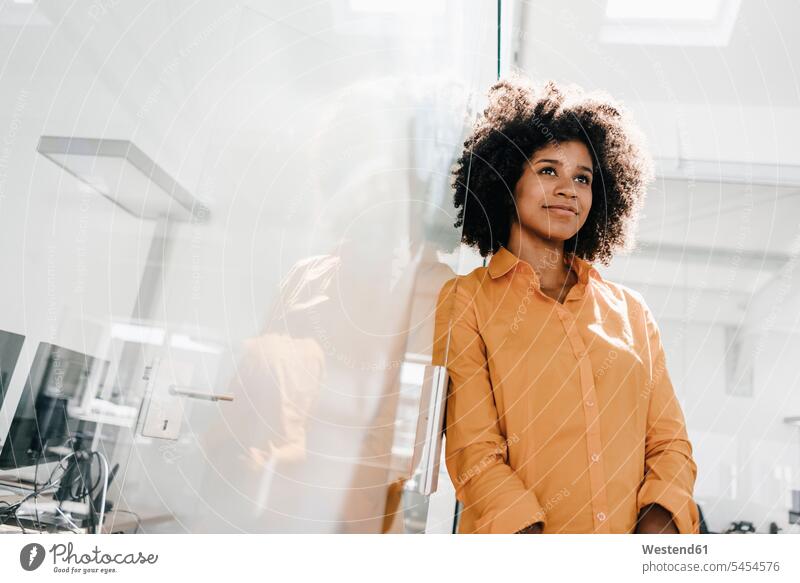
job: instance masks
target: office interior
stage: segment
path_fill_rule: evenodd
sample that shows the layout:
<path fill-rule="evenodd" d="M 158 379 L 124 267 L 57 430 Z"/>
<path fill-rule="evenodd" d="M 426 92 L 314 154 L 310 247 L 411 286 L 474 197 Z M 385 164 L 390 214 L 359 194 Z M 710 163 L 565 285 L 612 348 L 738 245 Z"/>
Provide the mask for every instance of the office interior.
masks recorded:
<path fill-rule="evenodd" d="M 448 173 L 494 79 L 513 72 L 607 91 L 630 107 L 646 136 L 657 168 L 637 229 L 637 246 L 599 269 L 603 276 L 641 291 L 657 317 L 698 466 L 695 494 L 709 532 L 800 533 L 800 396 L 798 372 L 800 299 L 800 78 L 794 66 L 800 41 L 793 28 L 800 6 L 791 2 L 597 0 L 592 2 L 408 0 L 114 2 L 5 1 L 0 7 L 0 354 L 0 530 L 8 532 L 269 533 L 451 533 L 459 520 L 455 491 L 433 444 L 419 437 L 436 296 L 444 281 L 482 265 L 482 258 L 459 244 Z"/>

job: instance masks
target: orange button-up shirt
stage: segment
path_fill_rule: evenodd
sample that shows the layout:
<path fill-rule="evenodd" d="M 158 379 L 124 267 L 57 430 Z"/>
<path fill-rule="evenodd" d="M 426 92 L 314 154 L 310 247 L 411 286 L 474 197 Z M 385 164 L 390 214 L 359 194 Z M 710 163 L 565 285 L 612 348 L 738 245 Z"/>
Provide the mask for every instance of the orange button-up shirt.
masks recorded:
<path fill-rule="evenodd" d="M 680 533 L 698 533 L 699 513 L 692 497 L 696 470 L 682 412 L 670 381 L 658 327 L 640 293 L 604 279 L 589 262 L 568 253 L 564 258 L 579 277 L 562 304 L 543 294 L 533 267 L 502 247 L 487 266 L 448 281 L 441 290 L 437 306 L 433 364 L 446 364 L 450 379 L 446 416 L 446 465 L 463 507 L 459 532 L 513 533 L 535 522 L 544 522 L 544 533 L 633 533 L 640 508 L 655 502 L 669 511 Z"/>

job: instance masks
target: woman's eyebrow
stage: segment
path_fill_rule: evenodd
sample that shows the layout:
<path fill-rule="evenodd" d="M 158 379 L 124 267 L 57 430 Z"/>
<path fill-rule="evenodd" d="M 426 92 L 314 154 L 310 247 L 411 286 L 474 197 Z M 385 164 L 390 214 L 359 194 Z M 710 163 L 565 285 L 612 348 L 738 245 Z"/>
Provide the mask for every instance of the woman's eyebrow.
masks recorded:
<path fill-rule="evenodd" d="M 559 165 L 563 164 L 561 161 L 554 159 L 538 159 L 533 162 L 534 164 L 544 162 Z M 593 169 L 589 167 L 582 165 L 578 165 L 578 168 L 582 169 L 590 173 L 593 173 Z"/>

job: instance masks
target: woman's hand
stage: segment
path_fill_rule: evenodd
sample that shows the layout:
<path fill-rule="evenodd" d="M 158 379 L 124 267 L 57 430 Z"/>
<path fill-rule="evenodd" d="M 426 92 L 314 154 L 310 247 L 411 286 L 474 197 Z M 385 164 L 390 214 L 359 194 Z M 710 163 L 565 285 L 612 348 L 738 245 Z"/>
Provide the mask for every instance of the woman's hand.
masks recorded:
<path fill-rule="evenodd" d="M 543 530 L 543 522 L 537 522 L 516 532 L 515 534 L 542 534 Z"/>
<path fill-rule="evenodd" d="M 657 504 L 652 504 L 643 508 L 640 513 L 635 533 L 640 534 L 679 534 L 679 533 L 672 519 L 671 513 L 661 506 Z"/>

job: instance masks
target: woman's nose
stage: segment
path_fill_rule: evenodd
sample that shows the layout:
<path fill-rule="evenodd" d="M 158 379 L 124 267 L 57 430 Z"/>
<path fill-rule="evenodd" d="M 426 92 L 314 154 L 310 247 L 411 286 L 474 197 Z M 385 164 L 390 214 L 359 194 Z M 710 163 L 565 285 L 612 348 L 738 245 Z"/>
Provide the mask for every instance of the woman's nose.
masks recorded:
<path fill-rule="evenodd" d="M 569 198 L 577 198 L 577 193 L 574 186 L 571 180 L 561 180 L 556 186 L 556 194 L 561 196 L 565 196 Z"/>

